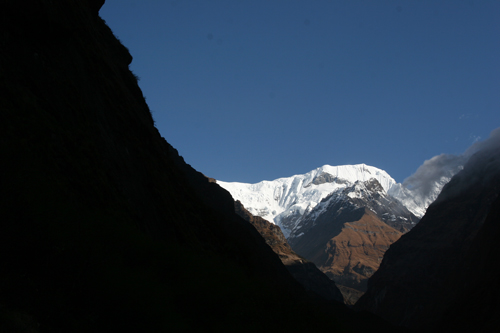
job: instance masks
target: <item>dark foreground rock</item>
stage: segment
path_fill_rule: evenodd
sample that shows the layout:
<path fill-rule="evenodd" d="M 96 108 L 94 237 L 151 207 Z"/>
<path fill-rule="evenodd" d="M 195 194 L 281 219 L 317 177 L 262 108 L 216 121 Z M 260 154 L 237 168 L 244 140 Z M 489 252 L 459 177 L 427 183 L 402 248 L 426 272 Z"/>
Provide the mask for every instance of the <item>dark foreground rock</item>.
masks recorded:
<path fill-rule="evenodd" d="M 267 243 L 279 257 L 288 270 L 292 275 L 306 290 L 316 294 L 328 300 L 333 300 L 344 303 L 344 299 L 339 289 L 332 280 L 328 278 L 325 274 L 318 269 L 314 263 L 310 262 L 296 254 L 291 248 L 288 243 L 280 228 L 274 224 L 260 217 L 254 216 L 244 208 L 240 201 L 235 201 L 235 209 L 236 213 L 252 224 L 263 237 Z"/>
<path fill-rule="evenodd" d="M 500 281 L 497 269 L 499 264 L 500 208 L 500 154 L 498 148 L 479 152 L 471 158 L 462 171 L 455 175 L 443 189 L 436 201 L 430 206 L 419 224 L 390 247 L 386 253 L 378 271 L 369 280 L 367 293 L 356 303 L 356 308 L 370 311 L 396 324 L 414 328 L 420 331 L 454 332 L 459 331 L 492 332 L 500 329 L 498 318 L 499 311 Z"/>
<path fill-rule="evenodd" d="M 0 5 L 0 331 L 11 332 L 232 331 L 345 331 L 348 326 L 361 330 L 387 326 L 380 320 L 367 316 L 361 317 L 334 305 L 311 298 L 289 273 L 255 228 L 234 213 L 234 203 L 228 193 L 191 168 L 158 133 L 135 77 L 128 68 L 132 58 L 97 14 L 104 1 L 4 0 Z"/>

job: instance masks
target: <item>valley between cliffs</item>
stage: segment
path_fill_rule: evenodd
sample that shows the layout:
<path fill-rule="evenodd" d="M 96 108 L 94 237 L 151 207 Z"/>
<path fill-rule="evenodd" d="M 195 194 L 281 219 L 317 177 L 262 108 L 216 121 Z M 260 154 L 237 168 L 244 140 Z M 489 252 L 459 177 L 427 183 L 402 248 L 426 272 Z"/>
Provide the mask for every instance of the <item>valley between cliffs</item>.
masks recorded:
<path fill-rule="evenodd" d="M 392 326 L 373 316 L 356 313 L 335 302 L 313 297 L 297 282 L 253 226 L 235 213 L 234 202 L 229 193 L 189 166 L 172 146 L 160 136 L 135 76 L 128 68 L 133 58 L 97 13 L 105 1 L 6 0 L 0 3 L 0 184 L 0 332 L 33 332 L 202 331 L 231 332 L 280 331 L 299 332 L 310 331 L 361 332 L 375 329 L 394 330 Z"/>

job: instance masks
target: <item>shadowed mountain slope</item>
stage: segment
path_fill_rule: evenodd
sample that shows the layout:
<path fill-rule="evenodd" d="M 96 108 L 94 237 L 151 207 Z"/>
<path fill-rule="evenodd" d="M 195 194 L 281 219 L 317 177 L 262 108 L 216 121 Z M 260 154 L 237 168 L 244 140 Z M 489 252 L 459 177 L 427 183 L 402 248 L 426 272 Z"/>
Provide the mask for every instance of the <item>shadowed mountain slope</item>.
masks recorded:
<path fill-rule="evenodd" d="M 255 228 L 236 214 L 230 194 L 190 167 L 158 133 L 135 76 L 127 68 L 133 58 L 97 14 L 104 1 L 5 0 L 0 5 L 0 332 L 201 331 L 205 332 L 242 331 L 347 331 L 346 324 L 360 331 L 389 326 L 375 317 L 354 315 L 345 308 L 311 298 L 294 279 Z"/>
<path fill-rule="evenodd" d="M 464 261 L 465 270 L 460 271 L 460 278 L 455 284 L 461 291 L 459 296 L 454 300 L 436 325 L 436 331 L 442 332 L 473 331 L 494 332 L 500 328 L 500 308 L 498 301 L 500 297 L 500 277 L 494 271 L 500 257 L 500 247 L 496 245 L 500 236 L 500 196 L 492 205 L 492 208 L 485 221 L 483 226 L 472 243 Z M 463 281 L 467 281 L 465 286 L 457 284 Z"/>
<path fill-rule="evenodd" d="M 158 133 L 135 76 L 127 69 L 132 58 L 97 14 L 103 1 L 12 1 L 1 1 L 0 9 L 0 331 L 36 332 L 61 331 L 193 331 L 255 331 L 263 329 L 307 330 L 344 330 L 331 309 L 310 300 L 255 229 L 234 213 L 234 202 L 227 192 L 190 167 Z"/>
<path fill-rule="evenodd" d="M 498 330 L 499 297 L 498 257 L 500 173 L 500 154 L 498 148 L 481 151 L 473 155 L 461 171 L 451 179 L 417 226 L 394 243 L 385 254 L 379 269 L 369 280 L 367 293 L 356 303 L 356 308 L 370 311 L 396 324 L 403 325 L 421 330 L 450 331 L 483 331 L 488 332 Z"/>

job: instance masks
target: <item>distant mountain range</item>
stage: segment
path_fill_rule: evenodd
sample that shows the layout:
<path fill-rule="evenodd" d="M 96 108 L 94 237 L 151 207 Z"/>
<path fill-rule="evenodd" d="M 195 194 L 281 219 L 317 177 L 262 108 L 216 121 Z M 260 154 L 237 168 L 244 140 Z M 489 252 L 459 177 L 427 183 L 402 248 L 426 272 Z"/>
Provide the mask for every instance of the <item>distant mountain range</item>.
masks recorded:
<path fill-rule="evenodd" d="M 293 250 L 301 256 L 312 262 L 338 285 L 342 292 L 346 303 L 353 305 L 366 290 L 366 282 L 378 268 L 388 247 L 416 225 L 428 206 L 437 196 L 449 178 L 443 177 L 427 185 L 426 194 L 398 183 L 383 170 L 363 164 L 354 165 L 334 166 L 325 165 L 305 174 L 252 184 L 216 182 L 230 192 L 235 200 L 239 200 L 250 213 L 273 222 L 280 227 Z M 453 171 L 447 174 L 451 178 Z"/>
<path fill-rule="evenodd" d="M 351 186 L 358 181 L 365 181 L 375 178 L 388 195 L 399 201 L 411 212 L 417 217 L 421 218 L 429 204 L 434 201 L 444 185 L 449 181 L 456 171 L 450 170 L 447 175 L 442 177 L 437 181 L 427 184 L 429 190 L 422 194 L 395 181 L 386 171 L 363 164 L 349 165 L 335 166 L 325 165 L 307 173 L 278 179 L 271 181 L 264 181 L 254 184 L 232 182 L 216 181 L 219 185 L 229 191 L 235 200 L 239 200 L 252 215 L 263 217 L 279 226 L 287 238 L 295 228 L 301 219 L 311 212 L 322 200 L 333 192 Z"/>

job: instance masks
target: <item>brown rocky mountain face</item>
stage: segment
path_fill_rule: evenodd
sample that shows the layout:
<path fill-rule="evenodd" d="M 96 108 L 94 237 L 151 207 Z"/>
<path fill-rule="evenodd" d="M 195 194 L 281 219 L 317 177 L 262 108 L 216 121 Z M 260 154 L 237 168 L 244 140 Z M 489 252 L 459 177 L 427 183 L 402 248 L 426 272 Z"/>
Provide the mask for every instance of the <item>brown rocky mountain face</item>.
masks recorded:
<path fill-rule="evenodd" d="M 393 243 L 403 234 L 383 222 L 372 212 L 366 209 L 359 220 L 343 223 L 342 229 L 340 233 L 328 241 L 325 248 L 322 253 L 317 255 L 318 261 L 323 263 L 319 268 L 331 278 L 336 281 L 341 285 L 361 291 L 365 291 L 367 280 L 378 268 L 385 252 L 389 247 Z"/>
<path fill-rule="evenodd" d="M 498 150 L 481 151 L 471 158 L 462 171 L 455 175 L 443 189 L 436 201 L 430 206 L 419 224 L 390 247 L 386 253 L 379 269 L 369 280 L 367 293 L 356 303 L 356 308 L 373 312 L 394 323 L 407 326 L 422 331 L 451 332 L 460 331 L 491 332 L 500 330 L 499 313 L 500 280 L 496 269 L 499 263 L 498 243 L 500 221 L 499 217 L 500 205 L 500 156 Z"/>
<path fill-rule="evenodd" d="M 299 224 L 300 227 L 293 231 L 289 239 L 292 249 L 317 265 L 319 269 L 336 282 L 343 294 L 347 304 L 352 305 L 356 302 L 366 289 L 367 280 L 378 268 L 385 252 L 402 234 L 401 230 L 405 231 L 412 227 L 418 219 L 409 212 L 398 202 L 386 195 L 379 183 L 373 179 L 364 183 L 360 182 L 337 193 L 333 193 L 328 197 Z"/>
<path fill-rule="evenodd" d="M 287 241 L 280 228 L 274 224 L 260 217 L 254 216 L 244 208 L 240 201 L 235 201 L 235 209 L 236 213 L 252 224 L 263 237 L 267 243 L 279 257 L 288 270 L 301 285 L 307 290 L 313 292 L 322 297 L 328 300 L 335 300 L 343 303 L 344 301 L 342 294 L 334 282 L 330 279 L 312 263 L 299 256 L 292 250 Z"/>
<path fill-rule="evenodd" d="M 241 203 L 240 201 L 235 201 L 235 212 L 247 221 L 250 222 L 263 237 L 267 243 L 285 264 L 291 262 L 302 259 L 298 255 L 294 253 L 280 229 L 279 227 L 260 217 L 252 215 Z"/>

